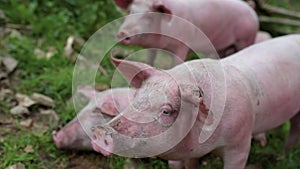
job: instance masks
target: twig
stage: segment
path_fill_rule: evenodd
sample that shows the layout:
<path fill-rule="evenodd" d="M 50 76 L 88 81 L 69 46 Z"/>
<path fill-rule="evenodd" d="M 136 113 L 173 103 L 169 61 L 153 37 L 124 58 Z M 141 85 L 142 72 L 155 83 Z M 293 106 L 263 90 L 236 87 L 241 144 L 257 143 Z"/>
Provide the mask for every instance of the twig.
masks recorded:
<path fill-rule="evenodd" d="M 262 16 L 259 17 L 260 22 L 270 23 L 279 24 L 287 25 L 292 26 L 300 27 L 300 21 L 289 19 L 277 18 Z"/>
<path fill-rule="evenodd" d="M 100 65 L 99 64 L 99 68 L 98 68 L 101 73 L 106 77 L 110 77 L 109 76 L 106 70 Z"/>
<path fill-rule="evenodd" d="M 8 28 L 22 30 L 20 29 L 27 30 L 31 30 L 33 29 L 29 26 L 27 26 L 16 24 L 15 24 L 8 23 L 4 26 Z"/>
<path fill-rule="evenodd" d="M 295 11 L 290 11 L 286 9 L 273 6 L 269 5 L 265 3 L 260 5 L 262 6 L 261 7 L 266 10 L 266 11 L 271 13 L 276 14 L 282 15 L 290 17 L 299 18 L 300 20 L 300 13 Z"/>

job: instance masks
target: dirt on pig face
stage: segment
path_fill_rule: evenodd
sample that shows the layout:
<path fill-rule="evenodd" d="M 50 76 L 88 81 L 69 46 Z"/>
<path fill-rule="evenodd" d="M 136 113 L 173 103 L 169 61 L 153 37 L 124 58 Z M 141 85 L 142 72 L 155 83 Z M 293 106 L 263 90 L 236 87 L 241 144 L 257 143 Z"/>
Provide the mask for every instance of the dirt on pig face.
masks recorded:
<path fill-rule="evenodd" d="M 120 116 L 112 120 L 109 125 L 121 134 L 137 138 L 145 138 L 150 137 L 161 134 L 169 128 L 175 122 L 178 115 L 179 110 L 180 106 L 180 98 L 178 93 L 178 89 L 177 85 L 174 80 L 168 79 L 170 80 L 165 80 L 159 83 L 155 82 L 156 83 L 147 82 L 149 83 L 144 84 L 143 88 L 135 94 L 135 98 L 127 108 L 122 112 Z"/>

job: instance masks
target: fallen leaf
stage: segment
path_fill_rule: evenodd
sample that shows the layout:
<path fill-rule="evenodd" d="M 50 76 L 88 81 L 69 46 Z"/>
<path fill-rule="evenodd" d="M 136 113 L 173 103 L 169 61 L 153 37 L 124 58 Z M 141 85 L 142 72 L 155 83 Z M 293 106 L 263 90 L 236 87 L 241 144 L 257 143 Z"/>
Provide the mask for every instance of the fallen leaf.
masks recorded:
<path fill-rule="evenodd" d="M 109 88 L 109 86 L 105 84 L 95 84 L 95 90 L 100 91 L 101 91 L 105 90 Z"/>
<path fill-rule="evenodd" d="M 39 110 L 41 114 L 46 115 L 51 115 L 55 121 L 56 122 L 60 121 L 59 120 L 59 118 L 57 114 L 54 110 L 45 110 L 41 109 Z"/>
<path fill-rule="evenodd" d="M 76 52 L 76 49 L 80 49 L 83 45 L 86 42 L 82 39 L 74 36 L 69 36 L 66 42 L 66 44 L 64 48 L 64 55 L 71 59 L 71 60 L 75 61 L 77 57 L 77 56 L 81 56 Z"/>
<path fill-rule="evenodd" d="M 45 53 L 42 49 L 38 48 L 35 48 L 34 51 L 34 55 L 39 59 L 47 57 L 46 56 L 46 51 Z"/>
<path fill-rule="evenodd" d="M 4 114 L 0 113 L 0 124 L 10 124 L 14 123 L 14 119 Z"/>
<path fill-rule="evenodd" d="M 8 34 L 9 32 L 9 37 L 11 38 L 22 39 L 23 38 L 21 33 L 15 29 L 9 29 Z"/>
<path fill-rule="evenodd" d="M 6 72 L 0 72 L 0 81 L 6 79 L 7 79 L 8 76 Z"/>
<path fill-rule="evenodd" d="M 32 100 L 29 96 L 23 94 L 17 93 L 16 96 L 17 102 L 18 100 L 19 105 L 22 105 L 24 107 L 29 107 L 35 104 L 36 104 L 36 102 Z"/>
<path fill-rule="evenodd" d="M 73 44 L 75 40 L 75 37 L 73 36 L 69 36 L 67 40 L 66 44 L 64 48 L 64 55 L 65 55 L 73 60 L 75 58 L 72 58 L 72 53 L 73 55 L 74 51 L 72 47 Z"/>
<path fill-rule="evenodd" d="M 15 107 L 10 110 L 10 113 L 14 115 L 18 115 L 29 114 L 30 113 L 28 109 L 27 108 L 22 106 L 23 105 L 19 105 Z"/>
<path fill-rule="evenodd" d="M 7 18 L 2 10 L 0 10 L 0 26 L 5 25 L 5 24 L 7 20 Z"/>
<path fill-rule="evenodd" d="M 24 164 L 23 164 L 19 162 L 20 163 L 17 163 L 13 165 L 6 168 L 7 169 L 26 169 Z"/>
<path fill-rule="evenodd" d="M 58 53 L 56 52 L 58 52 L 56 48 L 52 46 L 51 45 L 48 49 L 48 52 L 46 54 L 46 58 L 49 59 L 56 54 Z"/>
<path fill-rule="evenodd" d="M 46 106 L 50 107 L 54 107 L 55 105 L 55 103 L 53 99 L 49 97 L 38 93 L 34 93 L 31 98 L 32 98 L 32 100 L 36 101 L 36 103 Z"/>
<path fill-rule="evenodd" d="M 33 120 L 31 119 L 27 119 L 20 122 L 21 127 L 22 126 L 28 128 L 32 126 L 33 122 Z"/>
<path fill-rule="evenodd" d="M 34 151 L 33 146 L 31 145 L 27 145 L 24 149 L 25 152 L 29 153 L 33 153 Z"/>
<path fill-rule="evenodd" d="M 6 56 L 1 59 L 3 65 L 5 66 L 7 73 L 12 73 L 10 72 L 14 71 L 18 64 L 18 61 L 13 58 L 9 56 Z"/>
<path fill-rule="evenodd" d="M 33 123 L 33 128 L 36 133 L 39 134 L 43 135 L 44 134 L 48 131 L 49 127 L 35 123 Z"/>

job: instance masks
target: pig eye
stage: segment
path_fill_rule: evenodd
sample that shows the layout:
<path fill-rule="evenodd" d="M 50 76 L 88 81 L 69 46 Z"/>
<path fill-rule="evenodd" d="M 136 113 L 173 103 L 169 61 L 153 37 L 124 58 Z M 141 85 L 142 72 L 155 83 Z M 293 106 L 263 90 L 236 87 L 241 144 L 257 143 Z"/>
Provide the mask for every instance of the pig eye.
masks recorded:
<path fill-rule="evenodd" d="M 171 112 L 165 109 L 161 112 L 166 115 L 172 114 L 171 113 Z"/>
<path fill-rule="evenodd" d="M 172 107 L 170 105 L 166 105 L 162 107 L 161 112 L 163 115 L 171 115 L 173 111 Z"/>

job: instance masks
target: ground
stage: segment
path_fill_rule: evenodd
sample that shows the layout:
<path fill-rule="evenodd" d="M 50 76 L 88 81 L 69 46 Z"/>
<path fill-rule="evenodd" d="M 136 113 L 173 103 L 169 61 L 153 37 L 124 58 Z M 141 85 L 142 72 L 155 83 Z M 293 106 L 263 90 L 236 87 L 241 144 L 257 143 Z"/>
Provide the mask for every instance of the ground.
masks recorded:
<path fill-rule="evenodd" d="M 29 169 L 44 168 L 77 169 L 86 168 L 90 169 L 109 168 L 115 169 L 122 168 L 127 161 L 125 158 L 115 156 L 108 158 L 94 152 L 82 152 L 71 150 L 61 150 L 56 148 L 51 135 L 52 131 L 63 126 L 75 117 L 76 113 L 70 103 L 72 95 L 72 75 L 76 57 L 84 42 L 94 32 L 106 23 L 121 16 L 120 10 L 116 9 L 111 0 L 104 0 L 100 2 L 84 1 L 41 1 L 0 0 L 0 60 L 5 57 L 14 59 L 18 64 L 13 70 L 9 70 L 1 61 L 0 66 L 0 168 L 4 169 L 19 163 Z M 300 149 L 299 145 L 288 153 L 283 152 L 283 145 L 289 129 L 289 124 L 287 123 L 272 131 L 267 133 L 268 145 L 262 148 L 257 142 L 253 142 L 248 163 L 251 167 L 255 166 L 262 169 L 294 169 L 300 167 Z M 17 94 L 22 94 L 31 98 L 34 93 L 39 93 L 49 97 L 56 103 L 52 106 L 37 104 L 28 106 L 28 113 L 11 114 L 11 109 L 20 104 Z M 103 89 L 109 86 L 114 69 L 107 57 L 102 65 L 104 70 L 100 71 L 97 80 L 98 88 Z M 222 164 L 220 159 L 211 154 L 199 160 L 201 167 L 205 169 L 221 168 Z M 140 168 L 167 169 L 166 161 L 159 159 L 144 160 Z M 69 52 L 64 49 L 70 37 L 75 39 Z M 287 0 L 281 3 L 295 3 Z M 275 0 L 267 2 L 274 4 Z"/>

